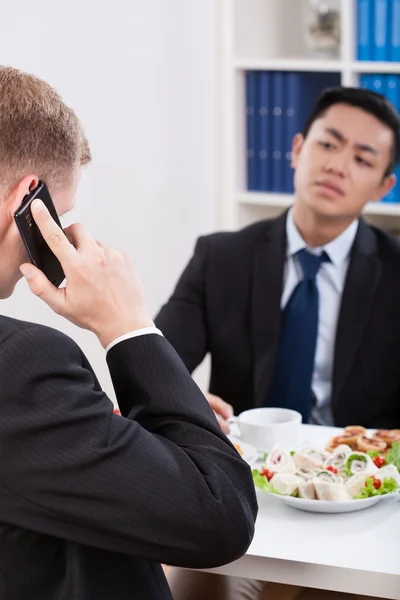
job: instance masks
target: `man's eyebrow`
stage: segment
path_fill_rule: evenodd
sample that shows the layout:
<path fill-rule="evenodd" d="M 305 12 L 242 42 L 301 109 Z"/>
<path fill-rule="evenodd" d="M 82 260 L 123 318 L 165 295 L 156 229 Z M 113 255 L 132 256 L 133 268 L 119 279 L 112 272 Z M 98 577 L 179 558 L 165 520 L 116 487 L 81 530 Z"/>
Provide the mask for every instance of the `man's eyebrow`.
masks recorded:
<path fill-rule="evenodd" d="M 327 127 L 326 129 L 325 127 L 325 131 L 337 139 L 338 141 L 343 143 L 348 141 L 346 137 L 338 130 L 335 128 L 331 127 Z"/>
<path fill-rule="evenodd" d="M 357 143 L 354 145 L 357 150 L 370 153 L 376 156 L 379 154 L 379 151 L 374 147 L 368 144 L 361 143 Z M 335 128 L 327 127 L 329 128 L 325 128 L 325 131 L 337 139 L 340 143 L 346 143 L 348 140 L 340 131 Z"/>

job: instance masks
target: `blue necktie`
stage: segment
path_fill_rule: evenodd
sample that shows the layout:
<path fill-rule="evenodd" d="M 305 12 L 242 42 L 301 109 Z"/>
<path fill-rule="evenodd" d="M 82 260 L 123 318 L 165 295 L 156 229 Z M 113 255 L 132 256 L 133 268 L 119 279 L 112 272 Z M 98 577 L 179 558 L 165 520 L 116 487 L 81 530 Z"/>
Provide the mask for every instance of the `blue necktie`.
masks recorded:
<path fill-rule="evenodd" d="M 297 254 L 303 273 L 303 279 L 298 283 L 282 313 L 281 332 L 272 383 L 268 394 L 267 405 L 293 409 L 301 413 L 304 423 L 308 423 L 312 393 L 311 387 L 315 356 L 318 327 L 319 296 L 316 281 L 316 275 L 322 263 L 330 259 L 324 251 L 321 255 L 312 254 L 304 248 Z"/>

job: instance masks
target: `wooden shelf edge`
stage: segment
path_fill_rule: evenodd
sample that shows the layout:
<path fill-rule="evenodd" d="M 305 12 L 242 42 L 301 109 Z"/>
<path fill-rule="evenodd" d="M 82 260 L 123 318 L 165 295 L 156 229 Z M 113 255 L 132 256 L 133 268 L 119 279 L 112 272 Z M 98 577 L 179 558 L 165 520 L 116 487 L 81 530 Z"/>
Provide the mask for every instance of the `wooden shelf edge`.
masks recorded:
<path fill-rule="evenodd" d="M 237 202 L 241 205 L 263 206 L 273 208 L 287 208 L 292 204 L 293 200 L 292 196 L 288 194 L 254 192 L 253 192 L 244 192 L 237 194 Z M 385 216 L 400 218 L 400 204 L 394 203 L 376 202 L 367 205 L 364 210 L 364 214 L 368 215 Z"/>
<path fill-rule="evenodd" d="M 337 60 L 324 60 L 296 58 L 280 59 L 275 59 L 262 60 L 250 59 L 238 60 L 234 62 L 234 65 L 237 70 L 246 70 L 297 71 L 326 72 L 340 72 L 345 69 L 345 63 Z"/>
<path fill-rule="evenodd" d="M 357 74 L 363 73 L 396 74 L 400 74 L 400 62 L 347 61 L 337 60 L 324 60 L 301 58 L 289 58 L 277 59 L 272 58 L 270 59 L 240 59 L 234 61 L 234 68 L 239 71 L 257 70 L 274 71 L 299 71 L 322 72 L 339 72 L 348 71 Z"/>

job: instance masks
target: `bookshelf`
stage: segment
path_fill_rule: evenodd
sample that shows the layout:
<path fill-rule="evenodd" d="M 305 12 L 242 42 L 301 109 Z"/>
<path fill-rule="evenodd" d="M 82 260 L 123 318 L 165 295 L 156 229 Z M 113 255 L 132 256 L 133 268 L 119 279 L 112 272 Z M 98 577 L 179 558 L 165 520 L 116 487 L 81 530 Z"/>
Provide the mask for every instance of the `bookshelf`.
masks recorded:
<path fill-rule="evenodd" d="M 369 62 L 356 60 L 356 0 L 335 0 L 341 12 L 341 45 L 339 58 L 331 60 L 310 58 L 305 44 L 304 30 L 309 10 L 309 2 L 305 0 L 219 0 L 216 4 L 217 13 L 218 103 L 217 117 L 218 129 L 217 149 L 218 163 L 217 173 L 218 195 L 218 228 L 223 229 L 237 229 L 260 219 L 277 216 L 291 204 L 292 196 L 284 194 L 252 192 L 246 191 L 245 124 L 245 71 L 281 71 L 332 72 L 339 73 L 342 85 L 358 85 L 360 75 L 369 73 L 400 74 L 400 62 Z M 366 220 L 379 226 L 400 232 L 400 204 L 380 202 L 366 206 L 364 212 Z"/>

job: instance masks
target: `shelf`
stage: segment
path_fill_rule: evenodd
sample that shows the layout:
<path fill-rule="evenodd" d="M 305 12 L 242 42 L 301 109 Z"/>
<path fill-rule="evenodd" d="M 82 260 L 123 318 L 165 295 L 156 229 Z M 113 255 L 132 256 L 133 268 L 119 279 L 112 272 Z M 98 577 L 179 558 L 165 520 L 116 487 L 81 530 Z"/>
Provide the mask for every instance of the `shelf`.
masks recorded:
<path fill-rule="evenodd" d="M 339 72 L 343 70 L 345 66 L 342 61 L 334 60 L 317 60 L 297 58 L 291 59 L 281 59 L 259 60 L 237 60 L 234 64 L 236 69 L 245 71 L 250 70 L 275 71 L 288 71 L 335 72 Z M 399 63 L 393 63 L 397 65 Z"/>
<path fill-rule="evenodd" d="M 351 63 L 351 70 L 356 73 L 372 73 L 383 74 L 387 73 L 394 74 L 400 74 L 400 62 L 391 62 L 355 61 Z"/>
<path fill-rule="evenodd" d="M 255 192 L 242 192 L 237 195 L 237 200 L 239 204 L 245 204 L 257 206 L 261 206 L 281 208 L 288 208 L 292 204 L 293 200 L 293 196 L 288 194 L 271 193 Z"/>
<path fill-rule="evenodd" d="M 273 71 L 293 71 L 322 72 L 341 72 L 346 70 L 355 73 L 380 73 L 400 74 L 400 62 L 386 62 L 358 61 L 348 62 L 337 60 L 325 60 L 297 58 L 289 59 L 280 59 L 260 60 L 254 59 L 235 60 L 234 65 L 235 69 L 246 71 L 252 70 Z"/>
<path fill-rule="evenodd" d="M 395 203 L 381 202 L 377 202 L 375 203 L 371 203 L 366 206 L 364 210 L 364 214 L 370 215 L 385 216 L 400 217 L 400 204 Z"/>
<path fill-rule="evenodd" d="M 242 205 L 263 206 L 273 208 L 280 208 L 284 209 L 290 207 L 293 201 L 293 196 L 288 194 L 249 192 L 242 192 L 237 195 L 237 202 Z M 400 204 L 378 202 L 367 204 L 364 210 L 364 214 L 371 215 L 400 218 Z"/>

